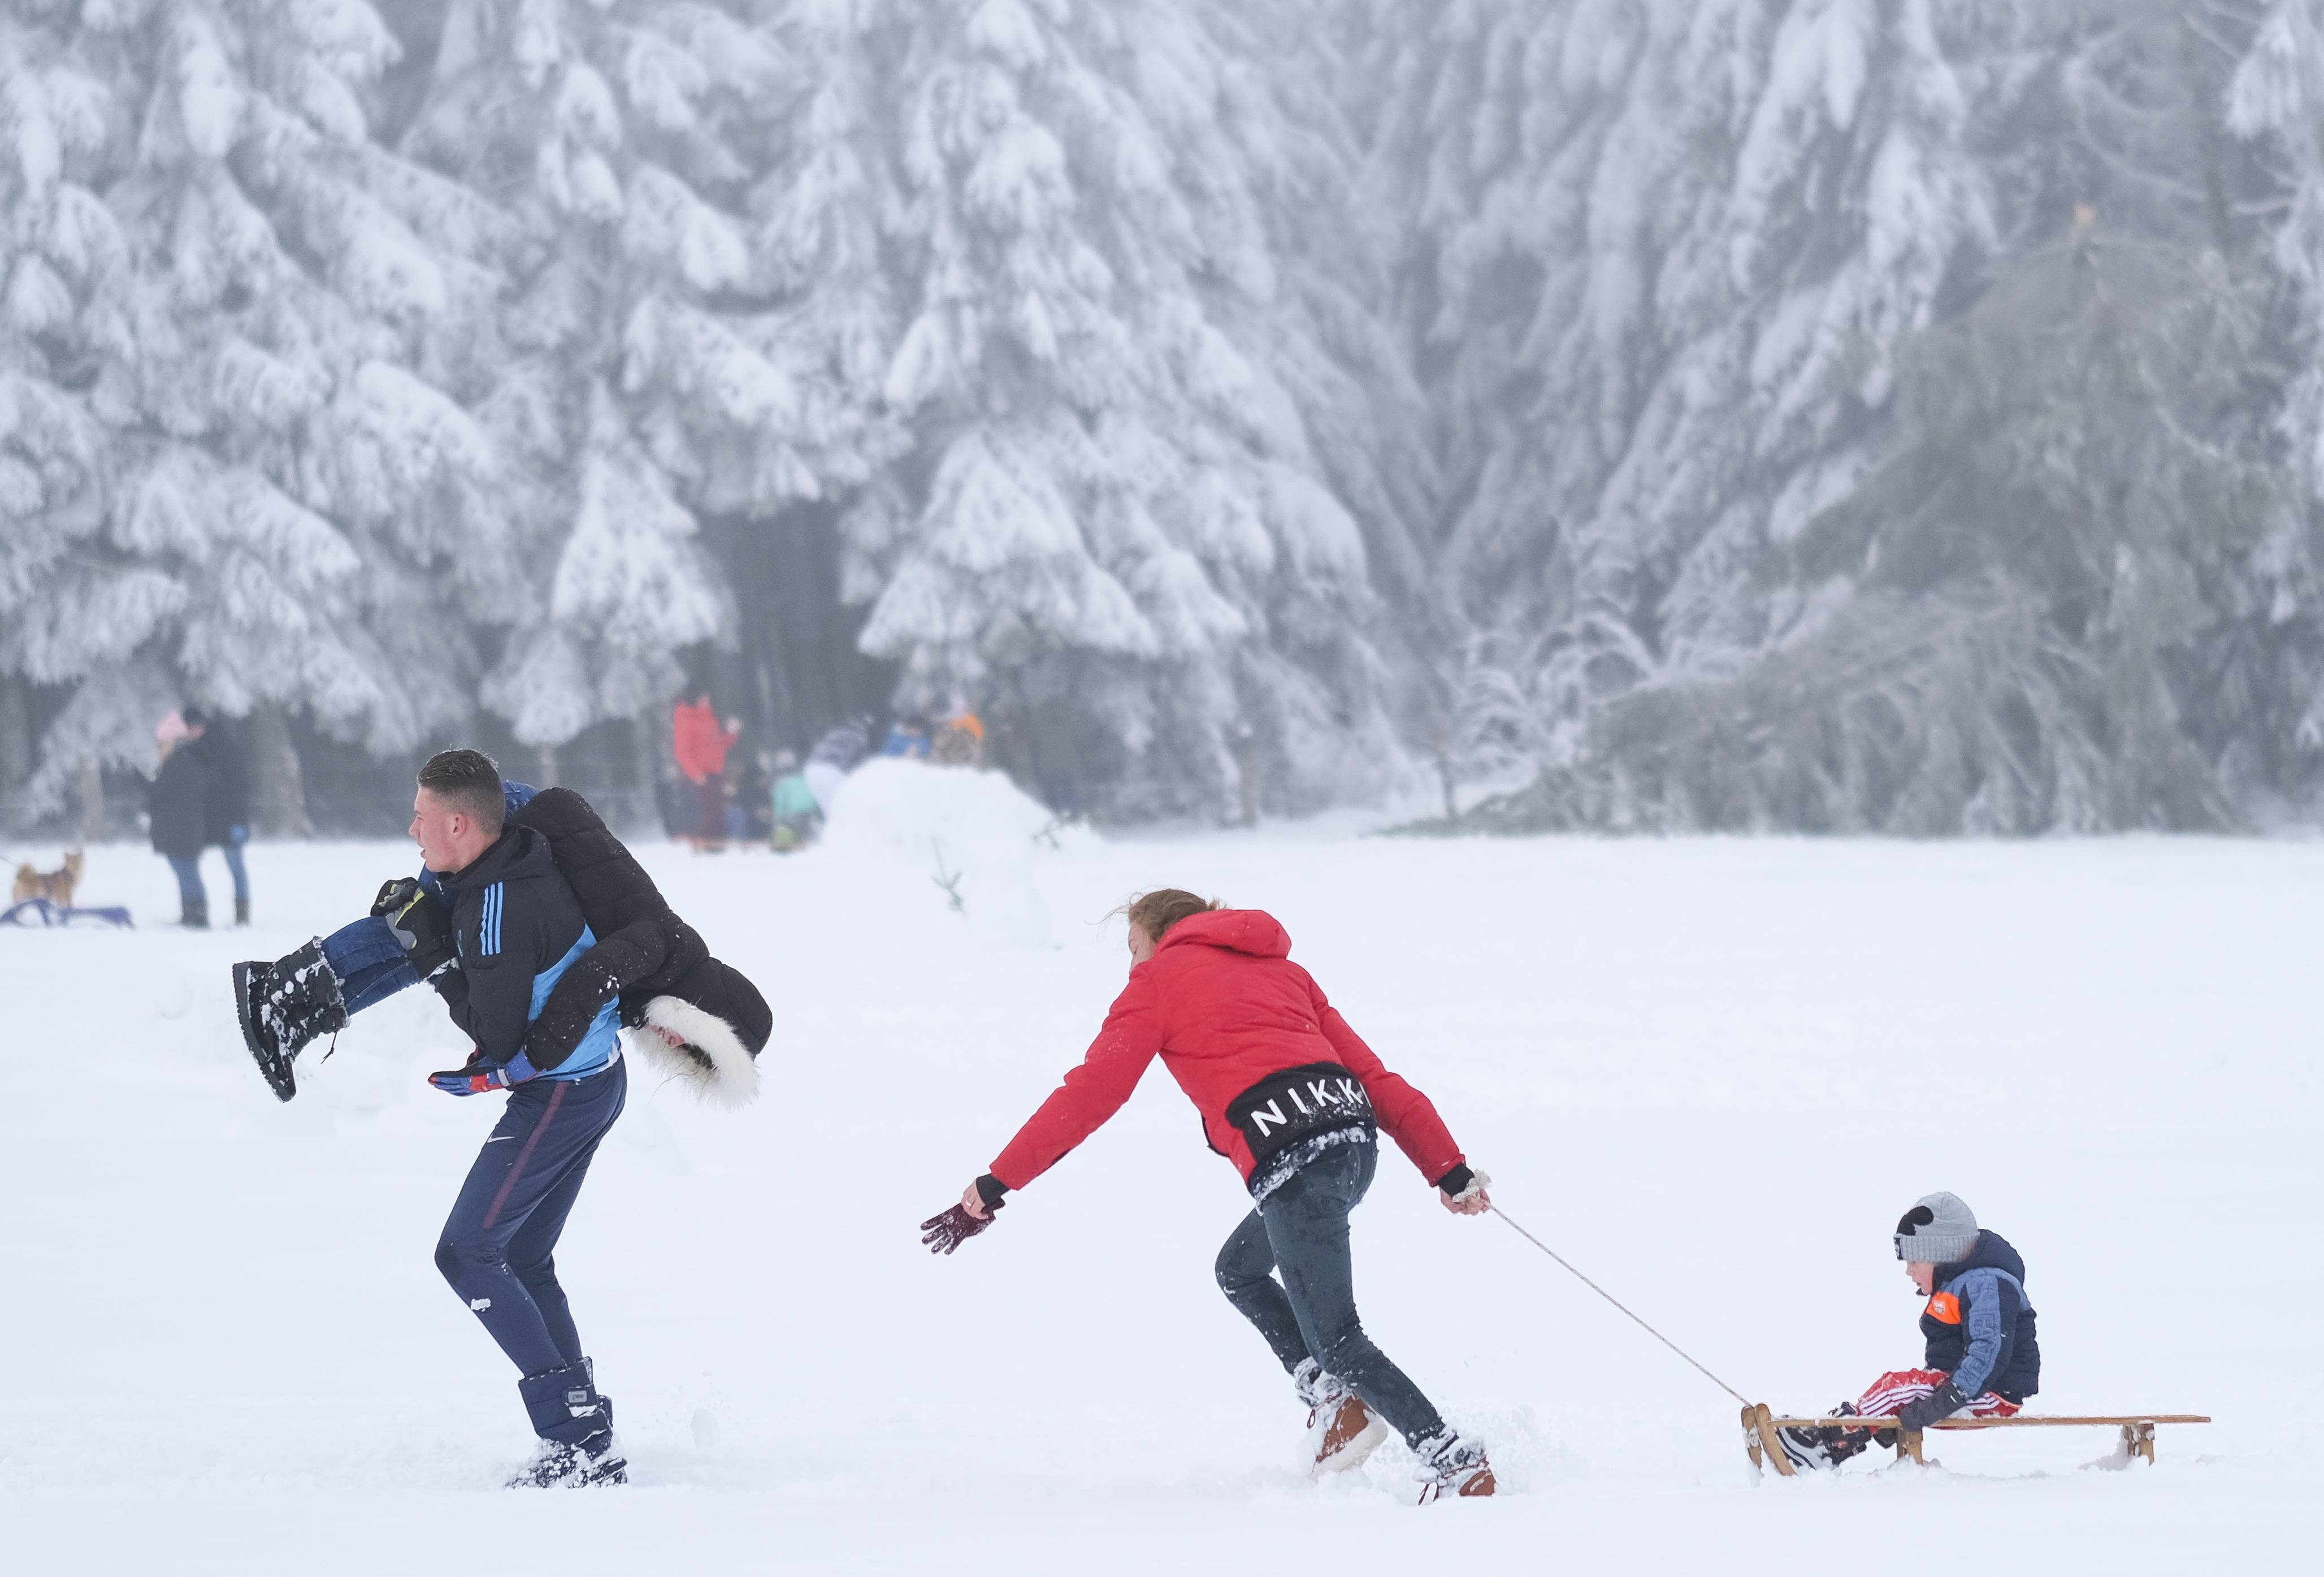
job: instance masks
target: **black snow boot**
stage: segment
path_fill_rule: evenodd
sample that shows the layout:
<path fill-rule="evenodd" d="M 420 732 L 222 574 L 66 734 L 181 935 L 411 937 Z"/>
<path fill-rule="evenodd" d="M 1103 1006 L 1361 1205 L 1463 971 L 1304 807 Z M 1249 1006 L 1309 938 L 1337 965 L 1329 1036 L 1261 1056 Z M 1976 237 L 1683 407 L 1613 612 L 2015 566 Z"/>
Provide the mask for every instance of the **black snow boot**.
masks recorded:
<path fill-rule="evenodd" d="M 1851 1428 L 1836 1425 L 1821 1426 L 1792 1426 L 1776 1432 L 1786 1456 L 1795 1469 L 1812 1471 L 1833 1469 L 1866 1450 L 1873 1442 L 1872 1432 L 1862 1427 Z M 1830 1415 L 1837 1419 L 1856 1416 L 1854 1404 L 1843 1403 Z"/>
<path fill-rule="evenodd" d="M 206 899 L 195 900 L 181 900 L 181 924 L 183 927 L 192 929 L 208 929 L 209 924 Z"/>
<path fill-rule="evenodd" d="M 626 1460 L 613 1445 L 612 1401 L 594 1388 L 594 1365 L 586 1358 L 581 1363 L 520 1379 L 520 1393 L 541 1444 L 531 1462 L 508 1483 L 510 1488 L 577 1488 L 626 1483 Z"/>
<path fill-rule="evenodd" d="M 235 925 L 239 927 L 247 927 L 251 922 L 251 900 L 247 898 L 235 898 Z"/>
<path fill-rule="evenodd" d="M 232 966 L 238 1018 L 247 1047 L 277 1098 L 287 1102 L 297 1093 L 291 1062 L 300 1049 L 320 1036 L 336 1033 L 348 1022 L 339 982 L 318 937 L 278 962 L 247 961 Z"/>

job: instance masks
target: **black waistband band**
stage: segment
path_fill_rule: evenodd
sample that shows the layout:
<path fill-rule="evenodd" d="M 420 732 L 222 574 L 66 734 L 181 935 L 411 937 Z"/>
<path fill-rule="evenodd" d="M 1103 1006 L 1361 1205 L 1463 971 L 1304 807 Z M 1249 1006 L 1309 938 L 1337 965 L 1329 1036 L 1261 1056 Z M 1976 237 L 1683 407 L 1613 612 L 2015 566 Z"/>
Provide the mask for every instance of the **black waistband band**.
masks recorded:
<path fill-rule="evenodd" d="M 1288 1146 L 1325 1132 L 1351 1128 L 1376 1130 L 1377 1123 L 1371 1102 L 1360 1082 L 1342 1065 L 1327 1062 L 1302 1065 L 1268 1075 L 1229 1102 L 1226 1117 L 1240 1130 L 1257 1162 L 1263 1163 Z"/>

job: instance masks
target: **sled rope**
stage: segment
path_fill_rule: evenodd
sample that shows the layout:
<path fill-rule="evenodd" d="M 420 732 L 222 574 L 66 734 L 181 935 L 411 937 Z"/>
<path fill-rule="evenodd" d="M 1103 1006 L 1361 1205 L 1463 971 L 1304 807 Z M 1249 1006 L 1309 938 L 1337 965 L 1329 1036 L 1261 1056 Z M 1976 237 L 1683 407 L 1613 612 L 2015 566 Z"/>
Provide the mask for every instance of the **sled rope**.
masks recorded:
<path fill-rule="evenodd" d="M 1614 1297 L 1563 1258 L 1525 1229 L 1495 1205 L 1489 1208 L 1519 1234 L 1692 1367 L 1748 1408 L 1754 1405 L 1646 1321 Z"/>

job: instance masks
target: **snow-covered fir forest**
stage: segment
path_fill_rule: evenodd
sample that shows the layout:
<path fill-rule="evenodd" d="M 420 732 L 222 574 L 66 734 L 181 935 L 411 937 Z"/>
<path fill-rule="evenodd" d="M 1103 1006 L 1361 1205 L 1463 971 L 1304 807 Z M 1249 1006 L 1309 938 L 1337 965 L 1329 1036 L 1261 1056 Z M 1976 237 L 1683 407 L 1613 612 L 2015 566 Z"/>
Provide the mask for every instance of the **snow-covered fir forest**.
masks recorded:
<path fill-rule="evenodd" d="M 471 740 L 640 819 L 666 753 L 669 702 L 706 684 L 762 745 L 798 749 L 852 713 L 976 708 L 999 765 L 1052 802 L 1111 818 L 1241 819 L 1425 793 L 1472 827 L 1973 833 L 2256 825 L 2317 804 L 2324 756 L 2324 0 L 7 0 L 0 9 L 0 823 L 19 833 L 133 807 L 161 714 L 193 703 L 248 721 L 275 830 L 397 816 L 417 752 Z"/>

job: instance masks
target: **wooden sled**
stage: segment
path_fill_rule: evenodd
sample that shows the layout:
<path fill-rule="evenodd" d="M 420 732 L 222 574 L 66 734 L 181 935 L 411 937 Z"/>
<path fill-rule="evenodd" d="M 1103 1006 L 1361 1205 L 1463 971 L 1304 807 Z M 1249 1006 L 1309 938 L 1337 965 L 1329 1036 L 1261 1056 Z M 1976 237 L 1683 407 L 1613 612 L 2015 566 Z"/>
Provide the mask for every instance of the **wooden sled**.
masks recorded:
<path fill-rule="evenodd" d="M 1925 1463 L 1922 1432 L 1903 1430 L 1894 1415 L 1848 1418 L 1775 1416 L 1764 1403 L 1742 1409 L 1742 1422 L 1747 1451 L 1755 1469 L 1772 1464 L 1781 1477 L 1797 1474 L 1775 1434 L 1784 1427 L 1821 1427 L 1843 1422 L 1849 1426 L 1895 1431 L 1897 1458 Z M 2208 1416 L 2160 1414 L 2128 1416 L 2037 1416 L 2022 1414 L 2006 1417 L 1951 1417 L 1937 1421 L 1930 1427 L 1946 1431 L 2022 1427 L 2113 1426 L 2119 1429 L 2121 1442 L 2129 1457 L 2154 1462 L 2157 1425 L 2211 1423 Z"/>

